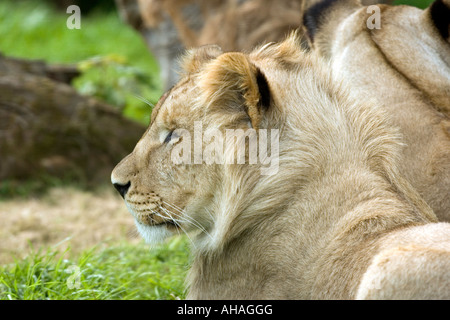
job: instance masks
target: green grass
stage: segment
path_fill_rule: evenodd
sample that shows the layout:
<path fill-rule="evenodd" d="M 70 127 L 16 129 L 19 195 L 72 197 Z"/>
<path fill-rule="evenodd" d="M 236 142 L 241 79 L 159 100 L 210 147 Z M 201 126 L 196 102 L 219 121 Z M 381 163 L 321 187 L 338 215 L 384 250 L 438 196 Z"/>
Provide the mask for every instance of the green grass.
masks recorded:
<path fill-rule="evenodd" d="M 10 265 L 0 266 L 0 300 L 76 300 L 97 299 L 101 300 L 132 299 L 162 299 L 167 300 L 184 298 L 184 279 L 188 265 L 188 247 L 184 236 L 173 239 L 167 243 L 151 249 L 143 244 L 139 245 L 123 244 L 101 250 L 94 248 L 85 252 L 76 260 L 70 260 L 65 257 L 69 254 L 68 250 L 61 252 L 55 248 L 51 248 L 46 251 L 40 250 L 31 254 L 25 259 Z"/>

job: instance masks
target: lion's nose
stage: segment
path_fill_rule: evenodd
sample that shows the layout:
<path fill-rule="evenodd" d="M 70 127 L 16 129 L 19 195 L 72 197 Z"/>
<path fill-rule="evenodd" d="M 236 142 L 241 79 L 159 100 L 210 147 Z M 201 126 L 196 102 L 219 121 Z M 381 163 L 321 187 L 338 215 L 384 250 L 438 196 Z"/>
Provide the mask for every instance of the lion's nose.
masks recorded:
<path fill-rule="evenodd" d="M 114 186 L 123 198 L 124 198 L 128 190 L 131 185 L 131 182 L 126 183 L 125 185 L 117 183 L 113 183 Z"/>

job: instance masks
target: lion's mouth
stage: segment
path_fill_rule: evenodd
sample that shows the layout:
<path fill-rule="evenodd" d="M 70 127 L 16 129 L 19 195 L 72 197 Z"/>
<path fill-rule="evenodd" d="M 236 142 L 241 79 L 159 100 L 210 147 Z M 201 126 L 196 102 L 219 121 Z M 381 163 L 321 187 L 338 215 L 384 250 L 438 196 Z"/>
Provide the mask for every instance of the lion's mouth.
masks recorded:
<path fill-rule="evenodd" d="M 172 229 L 176 229 L 180 228 L 180 224 L 169 216 L 160 214 L 155 212 L 151 213 L 147 213 L 134 215 L 141 224 L 147 225 L 153 227 L 164 227 Z"/>
<path fill-rule="evenodd" d="M 170 220 L 166 220 L 166 221 L 159 222 L 152 225 L 153 226 L 164 226 L 174 228 L 178 228 L 180 227 L 178 223 L 174 221 Z"/>
<path fill-rule="evenodd" d="M 180 224 L 177 218 L 173 218 L 173 213 L 169 209 L 164 207 L 159 203 L 145 203 L 147 201 L 139 200 L 128 200 L 129 201 L 125 201 L 128 208 L 134 217 L 140 224 L 145 225 L 152 227 L 166 227 L 172 229 L 176 229 L 181 228 Z M 143 201 L 146 205 L 142 206 Z"/>

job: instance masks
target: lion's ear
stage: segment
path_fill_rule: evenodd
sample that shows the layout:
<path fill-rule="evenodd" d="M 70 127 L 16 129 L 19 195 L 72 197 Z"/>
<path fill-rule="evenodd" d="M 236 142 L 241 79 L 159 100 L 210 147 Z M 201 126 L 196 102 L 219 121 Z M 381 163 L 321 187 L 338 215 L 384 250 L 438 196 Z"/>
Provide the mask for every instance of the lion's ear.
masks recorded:
<path fill-rule="evenodd" d="M 450 0 L 435 0 L 431 5 L 425 12 L 425 14 L 430 16 L 431 22 L 442 37 L 450 43 Z"/>
<path fill-rule="evenodd" d="M 304 31 L 310 47 L 318 49 L 323 54 L 327 57 L 330 52 L 330 45 L 332 42 L 338 25 L 348 16 L 361 7 L 360 0 L 320 0 L 306 2 L 302 22 L 302 28 Z"/>
<path fill-rule="evenodd" d="M 183 71 L 188 74 L 197 72 L 201 69 L 202 65 L 211 60 L 216 58 L 223 53 L 222 49 L 216 45 L 205 45 L 199 47 L 188 50 L 186 52 L 181 58 L 180 65 Z"/>
<path fill-rule="evenodd" d="M 270 106 L 270 89 L 266 78 L 260 69 L 250 62 L 248 58 L 244 53 L 233 52 L 223 54 L 205 66 L 205 72 L 200 80 L 200 86 L 205 99 L 208 104 L 229 109 L 234 108 L 240 110 L 243 108 L 249 117 L 253 128 L 258 129 L 263 113 Z"/>

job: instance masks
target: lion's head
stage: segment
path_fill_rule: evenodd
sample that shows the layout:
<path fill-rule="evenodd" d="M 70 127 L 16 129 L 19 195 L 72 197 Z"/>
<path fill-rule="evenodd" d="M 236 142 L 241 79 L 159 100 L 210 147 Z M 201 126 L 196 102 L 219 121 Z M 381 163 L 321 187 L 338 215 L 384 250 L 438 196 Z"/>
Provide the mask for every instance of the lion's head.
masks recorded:
<path fill-rule="evenodd" d="M 163 95 L 153 110 L 150 125 L 132 153 L 121 161 L 112 173 L 112 181 L 125 200 L 126 204 L 136 221 L 137 228 L 147 241 L 154 242 L 181 231 L 189 232 L 196 228 L 209 236 L 215 219 L 212 206 L 224 185 L 224 171 L 236 166 L 240 156 L 236 152 L 236 161 L 228 166 L 229 155 L 235 152 L 225 146 L 225 150 L 217 143 L 225 141 L 226 133 L 232 131 L 244 133 L 244 141 L 247 129 L 255 129 L 252 133 L 268 124 L 262 119 L 270 104 L 270 91 L 264 75 L 249 59 L 246 55 L 239 53 L 223 53 L 218 46 L 205 46 L 188 52 L 183 59 L 184 75 L 180 82 Z M 248 149 L 243 156 L 244 162 L 249 159 L 250 153 Z M 248 170 L 257 173 L 257 163 Z"/>

